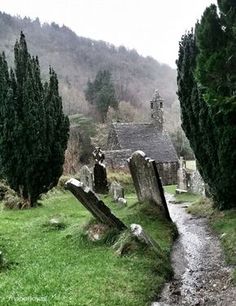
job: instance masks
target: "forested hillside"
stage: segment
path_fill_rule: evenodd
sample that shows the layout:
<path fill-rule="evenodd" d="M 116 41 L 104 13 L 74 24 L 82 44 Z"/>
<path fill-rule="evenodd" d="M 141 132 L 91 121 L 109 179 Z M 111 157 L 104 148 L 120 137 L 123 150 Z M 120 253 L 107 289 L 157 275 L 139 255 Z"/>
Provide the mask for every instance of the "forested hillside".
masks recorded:
<path fill-rule="evenodd" d="M 98 71 L 102 69 L 106 69 L 111 71 L 117 95 L 119 101 L 126 101 L 136 107 L 145 107 L 150 99 L 155 89 L 158 88 L 166 102 L 165 104 L 167 113 L 178 113 L 176 93 L 176 71 L 167 65 L 159 63 L 151 57 L 145 57 L 141 56 L 134 50 L 127 50 L 124 46 L 117 47 L 102 41 L 97 41 L 77 36 L 75 33 L 65 26 L 59 27 L 56 23 L 48 24 L 41 24 L 38 19 L 33 21 L 28 18 L 13 17 L 4 13 L 0 13 L 0 50 L 5 51 L 8 62 L 12 65 L 13 57 L 13 46 L 22 29 L 27 39 L 29 51 L 34 54 L 39 56 L 42 73 L 45 78 L 48 73 L 48 66 L 50 65 L 54 68 L 58 75 L 60 86 L 60 91 L 63 97 L 64 109 L 67 114 L 82 113 L 88 113 L 88 106 L 84 96 L 84 92 L 88 79 L 93 79 Z"/>

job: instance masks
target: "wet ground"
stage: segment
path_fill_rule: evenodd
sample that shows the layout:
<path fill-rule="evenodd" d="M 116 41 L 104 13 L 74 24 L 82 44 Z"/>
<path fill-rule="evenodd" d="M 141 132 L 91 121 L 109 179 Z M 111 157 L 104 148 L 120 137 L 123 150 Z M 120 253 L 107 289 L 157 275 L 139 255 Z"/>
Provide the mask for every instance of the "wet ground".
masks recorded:
<path fill-rule="evenodd" d="M 178 306 L 182 305 L 191 306 L 203 305 L 208 306 L 214 305 L 221 306 L 236 306 L 236 287 L 233 287 L 231 277 L 232 270 L 224 264 L 224 259 L 219 240 L 211 231 L 208 227 L 206 219 L 194 217 L 186 212 L 186 208 L 188 204 L 169 204 L 168 205 L 171 217 L 178 227 L 179 237 L 175 243 L 172 254 L 172 263 L 175 275 L 173 280 L 164 287 L 160 301 L 153 303 L 152 306 L 164 306 L 173 305 Z"/>

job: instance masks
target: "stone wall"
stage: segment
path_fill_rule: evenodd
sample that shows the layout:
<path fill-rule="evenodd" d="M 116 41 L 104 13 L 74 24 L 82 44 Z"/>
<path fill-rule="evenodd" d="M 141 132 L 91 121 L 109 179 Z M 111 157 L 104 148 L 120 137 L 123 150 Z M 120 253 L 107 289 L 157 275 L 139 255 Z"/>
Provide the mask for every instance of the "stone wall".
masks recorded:
<path fill-rule="evenodd" d="M 107 145 L 107 149 L 112 150 L 117 150 L 121 149 L 120 146 L 117 136 L 116 132 L 115 132 L 114 128 L 115 127 L 111 128 L 109 133 L 108 136 Z"/>
<path fill-rule="evenodd" d="M 163 163 L 156 163 L 157 165 L 158 172 L 159 174 L 163 185 L 176 185 L 178 180 L 177 177 L 177 173 L 179 166 L 178 162 L 167 162 Z"/>
<path fill-rule="evenodd" d="M 105 164 L 107 168 L 114 169 L 127 169 L 128 171 L 127 159 L 131 156 L 132 152 L 130 149 L 125 149 L 127 150 L 114 150 L 104 151 L 105 157 Z"/>
<path fill-rule="evenodd" d="M 105 157 L 105 164 L 107 168 L 114 169 L 123 169 L 128 170 L 128 168 L 127 159 L 131 156 L 132 152 L 130 149 L 126 149 L 128 150 L 114 150 L 104 151 Z M 177 171 L 180 165 L 176 162 L 167 162 L 165 163 L 155 163 L 157 164 L 157 168 L 163 185 L 173 185 L 177 184 Z"/>

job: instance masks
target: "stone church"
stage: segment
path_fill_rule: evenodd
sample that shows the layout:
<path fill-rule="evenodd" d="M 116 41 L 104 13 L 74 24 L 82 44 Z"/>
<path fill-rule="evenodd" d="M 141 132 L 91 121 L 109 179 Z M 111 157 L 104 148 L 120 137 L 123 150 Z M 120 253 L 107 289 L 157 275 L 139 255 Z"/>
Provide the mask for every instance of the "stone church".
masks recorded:
<path fill-rule="evenodd" d="M 156 162 L 158 171 L 164 185 L 177 184 L 177 172 L 179 165 L 178 157 L 168 134 L 163 127 L 164 120 L 163 115 L 163 101 L 157 89 L 150 103 L 150 113 L 151 117 L 149 123 L 113 123 L 108 136 L 107 151 L 105 151 L 106 161 L 108 167 L 117 168 L 127 168 L 127 159 L 135 150 L 141 150 L 145 152 L 147 156 L 155 160 Z"/>

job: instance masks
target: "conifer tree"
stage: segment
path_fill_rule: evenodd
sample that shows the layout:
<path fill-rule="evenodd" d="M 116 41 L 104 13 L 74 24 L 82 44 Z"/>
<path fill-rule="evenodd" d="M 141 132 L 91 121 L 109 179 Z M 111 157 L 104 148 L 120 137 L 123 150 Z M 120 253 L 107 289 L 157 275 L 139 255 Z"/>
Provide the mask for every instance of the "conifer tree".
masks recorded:
<path fill-rule="evenodd" d="M 27 206 L 31 206 L 35 205 L 40 195 L 56 185 L 61 174 L 64 160 L 64 152 L 67 145 L 69 125 L 68 118 L 64 116 L 62 109 L 62 102 L 58 90 L 58 84 L 57 77 L 54 71 L 50 68 L 50 76 L 49 83 L 43 84 L 41 80 L 39 63 L 38 58 L 31 57 L 27 50 L 27 46 L 24 34 L 21 33 L 20 40 L 16 42 L 14 50 L 15 60 L 15 69 L 10 71 L 10 76 L 8 73 L 8 69 L 4 54 L 0 59 L 0 86 L 4 89 L 0 97 L 0 118 L 1 122 L 0 137 L 0 159 L 2 172 L 4 177 L 12 188 L 24 199 Z"/>
<path fill-rule="evenodd" d="M 99 71 L 96 76 L 94 82 L 88 81 L 86 90 L 85 91 L 85 96 L 87 101 L 96 108 L 101 117 L 102 122 L 104 122 L 106 118 L 109 107 L 117 108 L 118 104 L 115 93 L 115 89 L 111 78 L 111 73 L 107 70 L 102 70 L 104 71 Z"/>
<path fill-rule="evenodd" d="M 200 171 L 205 181 L 209 185 L 212 196 L 217 207 L 224 209 L 235 207 L 236 188 L 235 190 L 236 172 L 235 168 L 236 160 L 236 109 L 235 105 L 236 99 L 235 82 L 236 78 L 235 59 L 232 63 L 232 59 L 235 58 L 236 38 L 235 32 L 236 18 L 236 5 L 234 1 L 226 0 L 218 1 L 221 15 L 218 15 L 216 6 L 212 5 L 206 9 L 200 23 L 196 24 L 195 33 L 191 32 L 183 36 L 180 43 L 179 54 L 179 58 L 177 62 L 178 70 L 178 93 L 181 106 L 182 118 L 182 125 L 197 159 Z"/>

